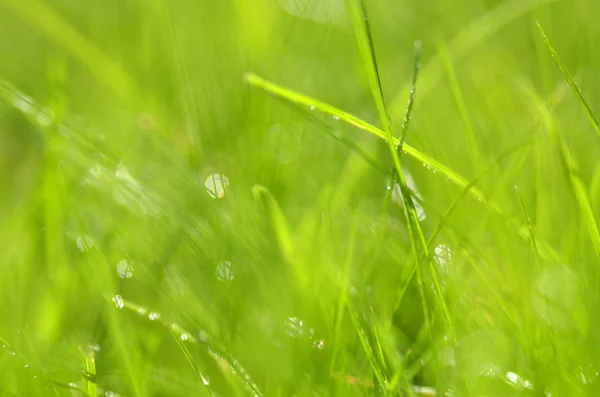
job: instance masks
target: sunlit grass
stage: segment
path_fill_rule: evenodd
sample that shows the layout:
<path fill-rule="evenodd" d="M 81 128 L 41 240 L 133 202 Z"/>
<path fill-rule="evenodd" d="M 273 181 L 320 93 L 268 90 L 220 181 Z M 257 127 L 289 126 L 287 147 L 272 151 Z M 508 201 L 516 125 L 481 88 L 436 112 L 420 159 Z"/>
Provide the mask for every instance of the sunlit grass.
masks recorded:
<path fill-rule="evenodd" d="M 0 236 L 2 243 L 0 275 L 0 395 L 15 396 L 364 396 L 597 396 L 600 348 L 594 333 L 598 309 L 600 237 L 597 227 L 600 191 L 598 122 L 595 111 L 600 105 L 593 72 L 598 66 L 595 3 L 545 0 L 399 2 L 362 0 L 271 0 L 220 2 L 85 2 L 0 0 Z"/>

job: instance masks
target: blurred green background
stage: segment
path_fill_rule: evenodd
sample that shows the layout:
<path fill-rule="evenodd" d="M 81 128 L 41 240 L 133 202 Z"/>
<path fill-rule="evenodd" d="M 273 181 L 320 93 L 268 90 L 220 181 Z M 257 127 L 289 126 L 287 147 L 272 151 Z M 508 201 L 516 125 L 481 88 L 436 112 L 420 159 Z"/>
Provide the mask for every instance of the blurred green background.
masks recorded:
<path fill-rule="evenodd" d="M 416 263 L 400 200 L 384 201 L 392 162 L 385 142 L 321 112 L 291 105 L 243 82 L 248 72 L 328 103 L 375 125 L 378 121 L 343 0 L 101 1 L 0 0 L 0 343 L 0 395 L 245 396 L 455 395 L 460 396 L 598 396 L 600 344 L 596 333 L 600 276 L 593 240 L 600 203 L 600 139 L 554 61 L 535 24 L 539 21 L 593 110 L 600 108 L 599 3 L 592 0 L 434 0 L 364 1 L 392 128 L 397 137 L 409 92 L 416 39 L 422 42 L 422 65 L 407 143 L 475 183 L 500 212 L 475 200 L 434 169 L 405 155 L 401 158 L 421 196 L 426 238 L 441 227 L 430 247 L 452 318 L 452 327 L 444 320 L 426 263 Z M 418 285 L 410 274 L 416 264 L 421 267 L 431 329 L 426 328 Z M 284 215 L 287 228 L 272 222 L 278 213 Z"/>

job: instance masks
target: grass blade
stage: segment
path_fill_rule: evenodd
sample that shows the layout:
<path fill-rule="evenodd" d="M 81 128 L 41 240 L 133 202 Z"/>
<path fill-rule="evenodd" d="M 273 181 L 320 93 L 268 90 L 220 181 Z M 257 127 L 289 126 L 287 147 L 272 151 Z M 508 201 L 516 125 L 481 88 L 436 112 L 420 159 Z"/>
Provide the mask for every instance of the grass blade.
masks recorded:
<path fill-rule="evenodd" d="M 329 104 L 291 90 L 266 80 L 252 73 L 246 73 L 245 78 L 246 82 L 278 98 L 285 99 L 293 104 L 312 109 L 317 109 L 331 116 L 336 116 L 340 119 L 358 128 L 387 141 L 386 132 L 360 119 Z M 403 152 L 420 162 L 429 170 L 443 176 L 462 190 L 469 186 L 469 181 L 445 165 L 407 144 L 403 144 Z M 505 213 L 497 203 L 487 199 L 482 191 L 476 187 L 470 187 L 467 192 L 489 211 L 503 217 L 514 226 L 518 233 L 525 241 L 529 241 L 529 234 L 527 226 L 520 223 L 513 217 Z M 538 247 L 542 256 L 549 261 L 560 262 L 559 256 L 552 246 L 538 237 Z M 393 138 L 394 145 L 398 145 L 399 139 Z"/>
<path fill-rule="evenodd" d="M 210 396 L 215 396 L 209 384 L 207 377 L 203 374 L 185 343 L 183 338 L 182 340 L 182 335 L 186 335 L 188 334 L 183 334 L 178 330 L 172 327 L 170 329 L 172 335 L 178 346 L 184 355 L 194 372 L 196 374 L 200 377 L 202 382 Z"/>
<path fill-rule="evenodd" d="M 294 257 L 294 246 L 292 240 L 291 232 L 286 217 L 275 199 L 271 194 L 268 189 L 262 186 L 256 185 L 252 188 L 252 192 L 255 198 L 264 200 L 268 209 L 271 220 L 271 223 L 279 244 L 281 252 L 286 260 L 293 263 Z"/>
<path fill-rule="evenodd" d="M 86 392 L 88 396 L 97 396 L 96 372 L 95 357 L 95 353 L 94 349 L 90 345 L 87 352 L 84 352 L 83 365 L 84 363 L 84 387 Z"/>
<path fill-rule="evenodd" d="M 591 240 L 596 256 L 600 258 L 600 233 L 589 197 L 585 186 L 579 176 L 577 159 L 573 156 L 568 147 L 559 133 L 554 119 L 549 110 L 538 97 L 530 86 L 522 83 L 520 87 L 523 92 L 530 102 L 530 106 L 539 113 L 544 127 L 550 136 L 556 143 L 559 149 L 562 165 L 567 176 L 571 184 L 571 188 L 579 206 Z"/>
<path fill-rule="evenodd" d="M 382 373 L 377 364 L 377 360 L 375 354 L 364 329 L 361 325 L 359 321 L 358 317 L 351 304 L 348 300 L 346 302 L 350 317 L 364 351 L 367 356 L 373 372 L 377 380 L 380 385 L 385 385 L 385 380 Z"/>
<path fill-rule="evenodd" d="M 65 49 L 76 59 L 91 71 L 99 81 L 106 85 L 120 98 L 129 102 L 138 98 L 134 80 L 119 64 L 105 54 L 96 46 L 88 40 L 45 2 L 33 0 L 0 0 L 0 4 L 3 4 L 24 20 L 41 31 L 56 45 Z"/>
<path fill-rule="evenodd" d="M 518 186 L 515 185 L 515 190 L 522 210 L 528 226 L 529 232 L 531 236 L 531 243 L 535 261 L 536 269 L 539 274 L 539 258 L 538 251 L 535 234 L 531 219 L 527 210 L 523 199 L 520 193 Z"/>
<path fill-rule="evenodd" d="M 200 377 L 204 385 L 207 389 L 210 395 L 215 395 L 208 383 L 208 379 L 200 370 L 185 343 L 201 343 L 191 333 L 175 323 L 166 321 L 159 312 L 148 312 L 148 309 L 125 299 L 119 295 L 107 298 L 116 304 L 116 308 L 123 308 L 143 316 L 147 316 L 148 320 L 157 322 L 168 328 L 172 335 L 175 339 L 191 367 Z M 256 396 L 261 397 L 263 394 L 244 368 L 241 365 L 224 347 L 215 345 L 209 341 L 203 343 L 208 344 L 208 353 L 218 364 L 223 362 L 227 363 L 227 367 L 234 368 L 235 377 L 243 383 L 245 388 Z"/>
<path fill-rule="evenodd" d="M 391 126 L 387 116 L 375 54 L 373 43 L 368 24 L 368 20 L 365 11 L 364 6 L 361 0 L 346 0 L 346 6 L 349 12 L 351 18 L 356 41 L 363 68 L 366 74 L 369 86 L 375 105 L 381 126 L 387 137 L 389 142 L 392 140 Z"/>
<path fill-rule="evenodd" d="M 465 103 L 464 98 L 458 79 L 456 75 L 454 66 L 447 49 L 445 46 L 441 46 L 438 52 L 442 63 L 444 67 L 450 88 L 453 97 L 460 117 L 462 122 L 466 140 L 468 145 L 470 155 L 476 172 L 481 172 L 484 168 L 484 164 L 477 139 L 475 135 L 471 121 L 467 111 L 467 107 Z"/>
<path fill-rule="evenodd" d="M 581 91 L 574 81 L 569 71 L 561 59 L 558 53 L 551 44 L 540 23 L 538 21 L 537 25 L 541 35 L 543 38 L 552 56 L 577 99 L 584 111 L 590 123 L 598 135 L 600 136 L 600 123 L 585 99 L 582 94 Z"/>
<path fill-rule="evenodd" d="M 386 139 L 393 161 L 395 170 L 392 174 L 392 189 L 395 185 L 396 178 L 399 183 L 404 204 L 404 212 L 409 232 L 414 259 L 417 263 L 416 275 L 423 308 L 426 326 L 431 336 L 431 323 L 423 288 L 423 279 L 418 262 L 420 263 L 419 244 L 424 251 L 427 259 L 429 259 L 426 243 L 415 207 L 407 188 L 404 172 L 397 152 L 402 140 L 395 144 L 387 114 L 372 40 L 364 7 L 361 0 L 347 0 L 346 5 L 351 18 L 359 53 L 379 118 L 382 129 L 385 133 Z M 439 298 L 447 321 L 452 330 L 451 319 L 437 280 L 434 267 L 431 266 Z"/>
<path fill-rule="evenodd" d="M 360 129 L 387 141 L 388 139 L 384 131 L 358 118 L 331 105 L 321 101 L 291 90 L 266 80 L 252 73 L 247 73 L 245 78 L 248 83 L 276 97 L 282 98 L 294 104 L 318 110 L 331 116 L 336 116 L 341 120 L 346 122 Z M 420 162 L 429 169 L 433 171 L 438 172 L 461 188 L 466 187 L 470 182 L 449 168 L 427 155 L 407 144 L 403 144 L 403 152 Z M 483 203 L 488 203 L 483 193 L 478 188 L 472 188 L 469 193 L 479 201 Z M 393 145 L 396 147 L 400 141 L 396 138 L 392 138 Z"/>
<path fill-rule="evenodd" d="M 449 56 L 455 61 L 464 57 L 478 45 L 504 27 L 535 9 L 560 0 L 513 0 L 501 3 L 478 19 L 469 24 L 455 36 L 447 45 Z M 443 75 L 443 70 L 439 57 L 433 57 L 423 68 L 420 87 L 421 97 L 427 96 L 438 83 Z M 400 119 L 404 110 L 405 93 L 410 90 L 410 83 L 401 88 L 392 103 L 389 109 L 392 120 Z"/>
<path fill-rule="evenodd" d="M 408 103 L 402 125 L 399 140 L 397 147 L 398 157 L 401 157 L 408 127 L 411 117 L 415 99 L 417 78 L 421 67 L 420 54 L 421 56 L 421 42 L 416 40 L 415 45 L 415 55 L 413 67 L 413 75 L 411 84 L 411 88 L 409 96 Z"/>
<path fill-rule="evenodd" d="M 422 302 L 422 309 L 424 314 L 425 326 L 432 341 L 431 321 L 426 302 L 420 265 L 420 256 L 418 246 L 420 245 L 429 267 L 436 293 L 452 340 L 456 341 L 452 318 L 441 287 L 437 270 L 429 251 L 412 196 L 409 192 L 404 172 L 400 160 L 400 156 L 405 139 L 414 100 L 419 65 L 420 43 L 415 44 L 415 64 L 412 82 L 412 87 L 400 138 L 396 145 L 393 137 L 384 102 L 373 44 L 362 0 L 346 0 L 346 4 L 350 14 L 359 51 L 365 71 L 367 75 L 372 96 L 376 106 L 382 128 L 387 138 L 387 142 L 393 161 L 395 170 L 392 174 L 391 183 L 392 190 L 398 180 L 404 204 L 403 208 L 411 241 L 412 249 L 416 265 L 417 283 Z M 385 383 L 381 386 L 389 389 L 389 384 Z M 386 200 L 390 199 L 388 194 Z"/>

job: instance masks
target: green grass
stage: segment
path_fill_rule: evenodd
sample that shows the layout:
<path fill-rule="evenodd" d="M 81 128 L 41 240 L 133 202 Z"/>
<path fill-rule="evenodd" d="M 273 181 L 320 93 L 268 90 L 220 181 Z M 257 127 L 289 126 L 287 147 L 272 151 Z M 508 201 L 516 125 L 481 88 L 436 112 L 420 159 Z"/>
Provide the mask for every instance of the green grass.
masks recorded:
<path fill-rule="evenodd" d="M 597 16 L 600 8 L 595 2 L 539 0 L 392 1 L 352 0 L 111 1 L 0 0 L 0 259 L 0 396 L 17 396 L 487 396 L 598 396 L 600 347 L 597 340 L 600 240 L 598 223 L 600 189 L 599 92 L 594 72 L 599 68 Z"/>

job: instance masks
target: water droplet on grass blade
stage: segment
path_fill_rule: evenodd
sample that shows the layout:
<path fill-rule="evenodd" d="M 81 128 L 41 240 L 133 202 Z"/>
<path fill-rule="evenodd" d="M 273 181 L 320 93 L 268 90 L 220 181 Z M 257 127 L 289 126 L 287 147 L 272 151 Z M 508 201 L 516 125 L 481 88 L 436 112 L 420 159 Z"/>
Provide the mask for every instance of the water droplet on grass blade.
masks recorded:
<path fill-rule="evenodd" d="M 92 248 L 93 246 L 93 241 L 91 237 L 87 235 L 82 235 L 84 236 L 79 236 L 76 243 L 78 248 L 80 252 L 85 252 Z"/>
<path fill-rule="evenodd" d="M 112 299 L 113 303 L 114 301 L 117 308 L 122 308 L 124 307 L 124 303 L 123 299 L 121 295 L 115 295 Z"/>
<path fill-rule="evenodd" d="M 206 180 L 204 185 L 207 191 L 212 198 L 223 198 L 227 192 L 229 181 L 224 175 L 214 174 L 209 176 Z"/>
<path fill-rule="evenodd" d="M 131 278 L 133 275 L 134 269 L 132 266 L 131 261 L 124 259 L 117 264 L 117 271 L 120 277 L 123 278 Z"/>
<path fill-rule="evenodd" d="M 404 174 L 407 187 L 415 193 L 416 197 L 422 200 L 422 198 L 411 174 L 405 168 Z M 399 184 L 395 184 L 394 189 L 392 195 L 392 199 L 395 203 L 404 207 L 404 203 L 401 189 Z M 412 201 L 416 211 L 419 220 L 422 221 L 426 219 L 426 215 L 424 210 L 421 204 L 413 197 Z"/>
<path fill-rule="evenodd" d="M 433 256 L 435 261 L 438 264 L 439 270 L 445 274 L 448 274 L 449 270 L 449 266 L 452 261 L 452 253 L 449 247 L 443 244 L 439 244 L 434 250 Z"/>
<path fill-rule="evenodd" d="M 158 320 L 161 318 L 161 314 L 157 312 L 151 312 L 148 316 L 149 320 L 153 321 Z"/>

